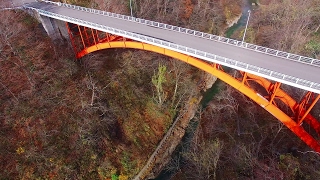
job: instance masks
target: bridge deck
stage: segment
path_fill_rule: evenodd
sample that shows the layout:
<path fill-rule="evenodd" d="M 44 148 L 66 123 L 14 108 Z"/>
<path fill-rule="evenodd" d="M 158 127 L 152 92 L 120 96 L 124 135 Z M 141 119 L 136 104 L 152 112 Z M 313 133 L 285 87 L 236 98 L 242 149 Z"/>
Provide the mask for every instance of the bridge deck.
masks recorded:
<path fill-rule="evenodd" d="M 320 68 L 318 67 L 274 56 L 227 44 L 186 34 L 159 28 L 120 19 L 94 14 L 88 12 L 80 11 L 61 6 L 57 6 L 46 3 L 32 2 L 28 6 L 71 17 L 95 23 L 119 29 L 152 37 L 188 47 L 235 60 L 253 65 L 274 71 L 313 82 L 320 83 L 320 78 L 317 76 L 320 72 Z"/>

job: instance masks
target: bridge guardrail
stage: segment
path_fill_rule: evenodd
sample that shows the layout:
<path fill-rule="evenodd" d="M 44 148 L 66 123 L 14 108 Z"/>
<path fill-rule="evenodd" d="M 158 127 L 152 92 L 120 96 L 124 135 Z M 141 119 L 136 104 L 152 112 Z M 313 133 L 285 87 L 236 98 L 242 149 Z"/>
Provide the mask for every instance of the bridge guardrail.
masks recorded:
<path fill-rule="evenodd" d="M 169 49 L 196 57 L 202 59 L 212 62 L 220 64 L 233 68 L 244 71 L 277 81 L 307 90 L 315 92 L 320 94 L 320 84 L 287 75 L 267 69 L 259 67 L 238 61 L 231 59 L 208 53 L 191 48 L 172 43 L 154 38 L 147 36 L 118 29 L 94 23 L 83 20 L 70 17 L 31 7 L 26 7 L 37 11 L 41 14 L 46 16 L 65 21 L 78 24 L 84 26 L 107 32 L 117 35 L 126 37 L 135 40 L 151 44 Z M 223 41 L 236 42 L 240 42 L 235 40 L 234 40 L 213 35 L 210 35 L 210 38 L 219 38 Z M 96 14 L 109 13 L 102 11 L 96 10 Z M 111 13 L 112 16 L 120 16 L 114 13 Z M 186 31 L 189 29 L 181 28 L 182 31 Z M 87 11 L 90 12 L 90 8 L 84 8 Z M 252 45 L 255 49 L 259 46 Z M 265 51 L 271 51 L 267 47 Z M 283 52 L 277 51 L 277 55 Z M 83 8 L 83 7 L 76 6 L 79 8 Z M 258 47 L 260 48 L 264 48 L 266 47 Z M 67 5 L 70 6 L 75 6 L 73 5 Z M 248 46 L 252 44 L 248 44 Z"/>
<path fill-rule="evenodd" d="M 270 55 L 279 57 L 307 64 L 320 67 L 320 60 L 307 57 L 298 55 L 277 50 L 256 45 L 236 40 L 228 38 L 202 32 L 185 28 L 180 27 L 163 23 L 133 17 L 104 11 L 73 5 L 68 4 L 64 3 L 61 3 L 61 7 L 62 6 L 91 13 L 98 14 L 115 18 L 131 21 L 142 24 L 155 27 L 174 31 L 191 35 L 203 38 L 217 41 L 244 48 L 262 53 L 268 54 Z M 57 4 L 57 3 L 50 1 L 43 1 L 52 4 Z"/>

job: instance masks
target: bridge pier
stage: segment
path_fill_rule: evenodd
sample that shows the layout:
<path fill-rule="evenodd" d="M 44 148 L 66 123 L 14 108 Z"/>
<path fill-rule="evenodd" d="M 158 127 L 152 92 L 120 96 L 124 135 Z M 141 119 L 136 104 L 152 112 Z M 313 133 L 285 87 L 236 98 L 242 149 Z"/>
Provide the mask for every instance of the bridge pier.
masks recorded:
<path fill-rule="evenodd" d="M 36 19 L 40 22 L 50 38 L 54 41 L 67 40 L 69 41 L 69 37 L 68 30 L 64 21 L 62 21 L 45 16 L 39 14 L 37 11 L 28 9 L 27 12 Z"/>
<path fill-rule="evenodd" d="M 38 20 L 42 25 L 50 38 L 55 41 L 56 40 L 69 40 L 69 36 L 67 27 L 66 26 L 64 21 L 62 21 L 45 16 L 39 14 L 36 10 L 32 10 L 27 8 L 24 8 L 25 11 L 32 16 Z M 36 1 L 34 0 L 3 0 L 9 4 L 8 6 L 15 7 L 23 7 L 24 4 L 34 3 Z"/>
<path fill-rule="evenodd" d="M 320 92 L 320 83 L 316 76 L 320 66 L 320 60 L 301 56 L 256 45 L 247 43 L 243 47 L 239 47 L 239 42 L 235 40 L 161 23 L 135 18 L 132 22 L 132 17 L 124 16 L 81 7 L 55 3 L 47 4 L 40 2 L 35 2 L 23 7 L 27 10 L 33 11 L 31 14 L 40 21 L 48 34 L 53 40 L 60 39 L 66 39 L 71 41 L 77 58 L 80 58 L 88 54 L 99 50 L 111 48 L 132 48 L 149 51 L 169 56 L 187 63 L 214 75 L 239 91 L 248 97 L 274 116 L 285 125 L 303 141 L 317 152 L 320 152 L 320 122 L 309 113 L 320 97 L 319 95 L 306 96 L 305 101 L 300 103 L 296 101 L 289 95 L 280 88 L 281 83 L 289 85 L 319 94 Z M 239 79 L 229 75 L 223 71 L 222 66 L 217 64 L 221 64 L 240 71 L 243 76 Z M 62 23 L 57 20 L 50 19 L 50 17 L 71 22 L 74 24 L 76 29 L 70 30 L 70 40 L 67 32 L 69 29 Z M 97 19 L 102 17 L 106 21 L 111 21 L 115 23 L 112 26 Z M 77 13 L 68 14 L 71 7 Z M 145 35 L 138 32 L 134 33 L 140 27 Z M 220 47 L 222 48 L 207 48 L 208 45 Z M 53 4 L 58 5 L 52 10 L 50 8 Z M 302 126 L 302 122 L 306 122 L 309 126 Z M 40 16 L 38 11 L 43 13 L 46 17 Z M 209 61 L 214 62 L 215 66 L 207 62 Z M 252 81 L 254 86 L 251 87 L 249 81 Z M 264 78 L 279 82 L 275 83 Z M 163 35 L 163 33 L 171 33 L 167 35 Z M 259 84 L 261 87 L 254 88 Z M 313 101 L 309 102 L 311 96 Z M 86 27 L 81 27 L 84 23 Z M 178 36 L 173 39 L 172 36 Z M 265 88 L 261 92 L 261 88 Z M 249 73 L 242 73 L 245 71 Z"/>
<path fill-rule="evenodd" d="M 40 15 L 37 12 L 37 18 L 41 23 L 48 35 L 52 40 L 68 40 L 69 38 L 69 36 L 68 31 L 66 27 L 65 22 L 48 17 Z"/>

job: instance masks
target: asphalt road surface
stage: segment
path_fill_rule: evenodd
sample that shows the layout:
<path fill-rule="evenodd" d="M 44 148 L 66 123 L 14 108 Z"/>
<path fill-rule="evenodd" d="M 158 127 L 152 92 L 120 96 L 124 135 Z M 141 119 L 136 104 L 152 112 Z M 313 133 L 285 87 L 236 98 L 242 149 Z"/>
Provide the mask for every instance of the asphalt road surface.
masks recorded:
<path fill-rule="evenodd" d="M 62 6 L 58 6 L 37 2 L 30 2 L 28 6 L 71 17 L 107 26 L 127 31 L 133 32 L 157 38 L 188 47 L 206 52 L 228 58 L 253 65 L 288 75 L 313 82 L 320 83 L 320 78 L 318 77 L 320 73 L 320 68 L 298 62 L 292 61 L 286 59 L 265 54 L 242 48 L 207 39 L 201 38 L 186 34 L 168 30 L 153 27 L 124 20 L 108 17 L 67 8 Z M 33 0 L 25 0 L 29 2 Z"/>

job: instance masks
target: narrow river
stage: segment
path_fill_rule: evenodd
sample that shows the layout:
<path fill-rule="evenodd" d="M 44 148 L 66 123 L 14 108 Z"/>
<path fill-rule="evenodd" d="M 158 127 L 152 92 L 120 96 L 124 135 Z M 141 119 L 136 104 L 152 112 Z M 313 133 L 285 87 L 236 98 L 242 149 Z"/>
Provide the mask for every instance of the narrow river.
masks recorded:
<path fill-rule="evenodd" d="M 190 147 L 190 143 L 198 126 L 198 121 L 194 119 L 192 119 L 189 124 L 186 130 L 185 134 L 180 143 L 175 151 L 175 152 L 171 155 L 174 160 L 179 161 L 180 169 L 183 165 L 182 158 L 179 152 L 182 152 L 182 146 L 184 150 L 185 149 Z M 254 10 L 253 3 L 256 7 L 258 4 L 258 0 L 246 0 L 243 5 L 242 8 L 242 15 L 238 21 L 237 23 L 236 23 L 226 30 L 225 35 L 227 37 L 231 37 L 234 32 L 239 29 L 245 27 L 248 16 L 248 10 Z M 217 79 L 213 86 L 204 93 L 203 92 L 203 97 L 199 105 L 200 105 L 202 109 L 204 109 L 216 94 L 219 93 L 219 84 L 223 82 L 218 79 Z M 157 180 L 166 180 L 170 179 L 173 175 L 177 173 L 178 169 L 174 169 L 168 170 L 165 169 L 161 171 L 161 173 L 154 179 Z"/>
<path fill-rule="evenodd" d="M 254 4 L 256 8 L 258 4 L 258 0 L 246 0 L 242 8 L 242 15 L 236 24 L 232 25 L 231 27 L 227 29 L 225 33 L 225 37 L 226 37 L 230 38 L 235 31 L 244 26 L 245 26 L 248 18 L 248 10 L 254 10 L 255 8 L 253 6 Z"/>

